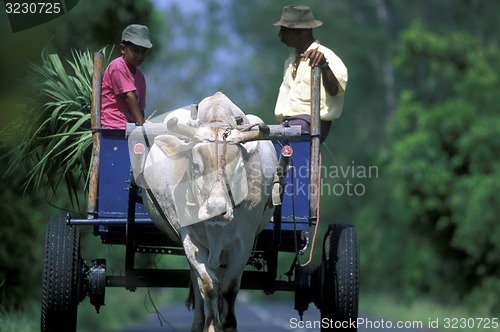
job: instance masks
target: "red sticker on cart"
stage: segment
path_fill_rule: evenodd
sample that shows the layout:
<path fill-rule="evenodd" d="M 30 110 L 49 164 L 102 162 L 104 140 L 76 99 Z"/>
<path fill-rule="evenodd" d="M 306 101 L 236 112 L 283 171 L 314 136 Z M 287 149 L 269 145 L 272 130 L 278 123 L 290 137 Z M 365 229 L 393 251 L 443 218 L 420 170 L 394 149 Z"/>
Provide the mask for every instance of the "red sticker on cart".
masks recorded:
<path fill-rule="evenodd" d="M 134 146 L 133 151 L 135 154 L 144 154 L 145 150 L 145 148 L 144 144 L 140 143 L 136 143 Z"/>
<path fill-rule="evenodd" d="M 287 157 L 291 157 L 293 153 L 293 148 L 289 145 L 284 145 L 281 151 L 282 156 Z"/>

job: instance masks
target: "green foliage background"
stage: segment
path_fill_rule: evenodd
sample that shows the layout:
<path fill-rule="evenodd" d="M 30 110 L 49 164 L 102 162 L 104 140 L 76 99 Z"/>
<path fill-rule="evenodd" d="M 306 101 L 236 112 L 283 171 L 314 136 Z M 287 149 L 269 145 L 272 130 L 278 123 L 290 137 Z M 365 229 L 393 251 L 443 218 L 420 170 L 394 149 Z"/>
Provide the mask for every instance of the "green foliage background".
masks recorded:
<path fill-rule="evenodd" d="M 404 301 L 425 297 L 441 303 L 467 306 L 486 315 L 500 312 L 500 229 L 496 224 L 500 211 L 498 194 L 500 187 L 500 120 L 496 97 L 499 88 L 500 58 L 498 39 L 500 24 L 497 18 L 500 4 L 486 0 L 426 1 L 303 0 L 324 24 L 313 33 L 340 56 L 349 68 L 349 80 L 344 113 L 335 123 L 323 149 L 324 165 L 378 167 L 378 176 L 369 178 L 351 177 L 335 178 L 324 176 L 324 183 L 331 185 L 350 183 L 363 185 L 366 191 L 362 196 L 326 195 L 322 197 L 320 240 L 328 223 L 339 221 L 355 223 L 360 237 L 362 292 L 384 292 Z M 163 2 L 159 11 L 148 1 L 106 1 L 98 7 L 83 1 L 69 14 L 55 22 L 14 36 L 2 25 L 2 38 L 11 52 L 2 51 L 0 105 L 6 111 L 3 129 L 24 119 L 31 119 L 31 108 L 17 79 L 25 72 L 25 59 L 40 64 L 42 48 L 57 53 L 63 61 L 71 58 L 71 50 L 96 50 L 108 44 L 116 44 L 123 27 L 133 20 L 150 25 L 155 45 L 144 67 L 148 84 L 148 112 L 174 109 L 195 102 L 218 90 L 223 91 L 246 112 L 257 114 L 270 123 L 274 122 L 273 110 L 285 58 L 291 50 L 279 42 L 273 23 L 278 20 L 283 6 L 297 2 L 257 0 L 244 2 L 215 0 L 199 1 L 189 9 L 181 2 Z M 40 249 L 46 220 L 51 212 L 45 198 L 33 193 L 23 195 L 18 191 L 30 169 L 19 168 L 14 174 L 3 178 L 0 193 L 2 212 L 0 219 L 0 301 L 3 308 L 18 305 L 26 297 L 36 297 L 42 255 Z M 17 148 L 16 137 L 3 140 L 2 155 Z M 49 201 L 59 206 L 70 207 L 66 194 L 60 193 Z M 33 45 L 29 52 L 20 53 L 21 45 L 28 41 Z M 89 18 L 84 28 L 80 17 Z"/>
<path fill-rule="evenodd" d="M 400 48 L 397 54 L 396 63 L 403 80 L 407 82 L 401 92 L 396 116 L 388 131 L 394 141 L 383 157 L 392 180 L 391 185 L 394 202 L 404 210 L 401 220 L 416 238 L 429 242 L 429 248 L 414 248 L 417 255 L 427 250 L 429 257 L 424 256 L 419 263 L 419 269 L 428 272 L 420 278 L 409 279 L 415 291 L 424 291 L 439 297 L 457 301 L 464 299 L 473 301 L 474 305 L 489 306 L 498 312 L 500 303 L 489 296 L 499 292 L 499 247 L 500 233 L 496 224 L 497 218 L 500 214 L 498 192 L 500 182 L 498 160 L 500 151 L 498 106 L 493 97 L 500 84 L 498 75 L 500 54 L 498 48 L 483 45 L 479 39 L 458 31 L 440 35 L 417 25 L 402 34 Z"/>

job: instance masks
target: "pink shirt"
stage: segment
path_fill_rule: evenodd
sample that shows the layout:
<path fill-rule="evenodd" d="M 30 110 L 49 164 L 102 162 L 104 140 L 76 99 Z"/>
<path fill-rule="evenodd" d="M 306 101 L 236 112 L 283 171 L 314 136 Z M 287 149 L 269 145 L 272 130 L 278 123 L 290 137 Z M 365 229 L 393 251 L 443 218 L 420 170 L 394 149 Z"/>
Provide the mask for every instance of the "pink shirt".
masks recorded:
<path fill-rule="evenodd" d="M 101 105 L 101 126 L 104 128 L 110 128 L 125 129 L 127 122 L 135 122 L 135 119 L 128 109 L 127 103 L 125 97 L 126 92 L 135 91 L 137 97 L 139 102 L 139 106 L 144 115 L 146 104 L 145 100 L 146 96 L 146 84 L 144 76 L 141 71 L 137 67 L 134 75 L 127 66 L 123 57 L 119 57 L 110 62 L 104 73 L 102 80 Z"/>

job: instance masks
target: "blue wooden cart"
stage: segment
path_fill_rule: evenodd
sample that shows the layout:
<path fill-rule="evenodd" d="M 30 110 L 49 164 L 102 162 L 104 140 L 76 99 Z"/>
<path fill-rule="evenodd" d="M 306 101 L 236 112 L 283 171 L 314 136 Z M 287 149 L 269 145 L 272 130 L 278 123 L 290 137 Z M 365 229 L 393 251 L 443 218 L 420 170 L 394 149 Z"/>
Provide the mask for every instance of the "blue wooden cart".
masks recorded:
<path fill-rule="evenodd" d="M 47 228 L 44 266 L 41 331 L 76 331 L 77 311 L 78 305 L 87 297 L 98 312 L 105 301 L 105 288 L 110 287 L 122 287 L 133 292 L 138 287 L 188 287 L 189 269 L 177 269 L 137 268 L 135 262 L 136 255 L 144 254 L 185 255 L 180 245 L 160 232 L 154 225 L 144 209 L 141 189 L 132 181 L 127 135 L 133 128 L 129 127 L 129 131 L 94 128 L 94 161 L 98 161 L 93 176 L 98 184 L 94 191 L 95 197 L 89 196 L 89 209 L 87 218 L 79 219 L 69 216 L 51 218 Z M 346 224 L 330 224 L 323 238 L 323 246 L 317 245 L 317 250 L 322 250 L 322 262 L 314 268 L 299 263 L 298 257 L 310 249 L 317 228 L 319 195 L 310 195 L 311 189 L 310 184 L 318 180 L 319 160 L 319 122 L 317 126 L 313 125 L 310 133 L 297 134 L 297 130 L 283 130 L 273 138 L 280 161 L 277 171 L 278 177 L 281 182 L 281 205 L 276 206 L 273 218 L 258 236 L 241 281 L 241 289 L 263 290 L 267 295 L 279 291 L 290 291 L 295 293 L 295 308 L 301 316 L 312 302 L 320 309 L 322 321 L 329 322 L 321 328 L 327 330 L 333 326 L 338 326 L 357 319 L 359 285 L 358 246 L 355 226 Z M 99 237 L 103 244 L 122 245 L 125 251 L 125 269 L 121 275 L 108 275 L 104 258 L 87 260 L 80 256 L 80 227 L 92 226 L 94 235 Z M 278 262 L 280 253 L 295 253 L 284 279 L 278 275 Z M 101 70 L 97 64 L 93 77 L 99 76 Z"/>

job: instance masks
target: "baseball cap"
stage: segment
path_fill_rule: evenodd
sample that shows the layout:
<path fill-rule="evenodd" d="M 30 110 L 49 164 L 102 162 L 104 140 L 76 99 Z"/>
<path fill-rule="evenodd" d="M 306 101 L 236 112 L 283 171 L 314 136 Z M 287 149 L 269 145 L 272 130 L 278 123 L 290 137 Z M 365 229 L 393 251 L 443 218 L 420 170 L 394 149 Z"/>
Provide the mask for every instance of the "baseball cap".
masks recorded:
<path fill-rule="evenodd" d="M 122 34 L 122 41 L 125 41 L 133 43 L 135 45 L 143 47 L 148 48 L 148 49 L 152 47 L 152 43 L 150 41 L 149 34 L 149 30 L 146 26 L 137 24 L 128 25 L 124 30 Z"/>

